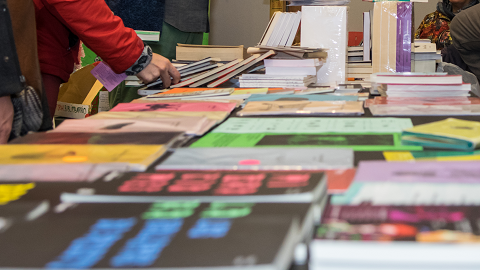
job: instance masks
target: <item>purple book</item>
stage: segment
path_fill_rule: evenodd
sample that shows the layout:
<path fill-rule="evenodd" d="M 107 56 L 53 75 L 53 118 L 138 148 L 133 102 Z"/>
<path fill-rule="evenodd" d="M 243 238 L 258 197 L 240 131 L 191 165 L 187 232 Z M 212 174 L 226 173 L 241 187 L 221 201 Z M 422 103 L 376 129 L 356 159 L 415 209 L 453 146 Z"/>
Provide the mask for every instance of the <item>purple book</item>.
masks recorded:
<path fill-rule="evenodd" d="M 396 50 L 396 72 L 411 72 L 411 50 L 412 28 L 412 17 L 413 3 L 409 2 L 399 2 L 397 6 L 397 27 Z"/>
<path fill-rule="evenodd" d="M 436 161 L 408 162 L 365 161 L 360 161 L 354 182 L 392 182 L 403 183 L 407 182 L 430 183 L 480 183 L 480 161 L 466 161 L 440 162 Z"/>

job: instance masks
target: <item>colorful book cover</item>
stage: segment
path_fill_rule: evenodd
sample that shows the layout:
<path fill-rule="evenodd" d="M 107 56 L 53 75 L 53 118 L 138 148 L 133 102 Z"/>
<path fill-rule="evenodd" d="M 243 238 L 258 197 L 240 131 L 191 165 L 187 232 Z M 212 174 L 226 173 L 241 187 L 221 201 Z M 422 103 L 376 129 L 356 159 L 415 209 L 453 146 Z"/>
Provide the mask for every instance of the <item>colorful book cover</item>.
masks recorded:
<path fill-rule="evenodd" d="M 324 172 L 312 171 L 221 171 L 212 170 L 192 171 L 177 170 L 179 171 L 161 171 L 153 173 L 125 173 L 112 181 L 98 181 L 86 184 L 84 188 L 93 189 L 92 194 L 66 193 L 62 195 L 62 200 L 66 202 L 153 202 L 157 200 L 169 200 L 178 201 L 194 199 L 203 202 L 221 201 L 228 202 L 318 202 L 325 196 L 327 188 Z"/>
<path fill-rule="evenodd" d="M 355 133 L 351 134 L 337 133 L 303 134 L 261 133 L 214 133 L 207 134 L 191 145 L 191 147 L 322 147 L 349 148 L 355 151 L 373 151 L 400 150 L 412 151 L 423 150 L 418 146 L 414 146 L 402 145 L 400 133 Z"/>
<path fill-rule="evenodd" d="M 145 98 L 150 99 L 154 99 L 169 98 L 169 99 L 185 97 L 194 97 L 199 98 L 212 96 L 225 95 L 229 95 L 234 92 L 234 88 L 173 88 L 173 89 L 160 93 L 150 95 Z"/>
<path fill-rule="evenodd" d="M 405 129 L 413 127 L 411 119 L 405 118 L 354 118 L 348 117 L 342 118 L 320 117 L 291 117 L 287 118 L 283 117 L 267 118 L 249 118 L 233 117 L 228 119 L 223 123 L 212 131 L 212 133 L 275 133 L 296 134 L 339 133 L 353 134 L 354 133 L 400 133 Z"/>
<path fill-rule="evenodd" d="M 143 171 L 165 153 L 166 149 L 164 145 L 67 145 L 63 144 L 49 145 L 0 145 L 0 164 L 28 164 L 81 163 L 123 163 L 127 164 L 134 170 Z"/>
<path fill-rule="evenodd" d="M 170 145 L 178 139 L 185 133 L 181 132 L 143 132 L 121 133 L 93 133 L 71 132 L 66 133 L 60 132 L 37 132 L 12 140 L 9 144 L 89 144 L 106 145 L 119 144 L 142 145 Z"/>
<path fill-rule="evenodd" d="M 416 145 L 435 148 L 440 148 L 461 150 L 470 151 L 474 150 L 480 142 L 480 122 L 464 120 L 452 118 L 449 118 L 444 120 L 421 125 L 405 130 L 402 134 L 402 143 L 410 145 Z"/>
<path fill-rule="evenodd" d="M 381 206 L 364 205 L 348 206 L 335 206 L 326 207 L 321 225 L 317 228 L 315 237 L 319 239 L 334 240 L 367 241 L 396 242 L 411 241 L 423 243 L 480 243 L 480 228 L 477 221 L 480 217 L 480 208 L 476 206 Z"/>
<path fill-rule="evenodd" d="M 364 113 L 363 108 L 363 102 L 355 101 L 272 101 L 268 102 L 264 101 L 251 101 L 246 104 L 242 110 L 236 114 L 240 116 L 259 115 L 300 115 L 304 114 L 313 115 L 360 115 Z"/>
<path fill-rule="evenodd" d="M 264 170 L 306 170 L 329 169 L 341 169 L 352 168 L 354 164 L 354 155 L 352 149 L 312 148 L 277 148 L 273 147 L 265 148 L 232 148 L 228 147 L 216 148 L 190 148 L 178 148 L 165 160 L 155 167 L 159 170 L 179 169 L 184 170 Z"/>
<path fill-rule="evenodd" d="M 355 168 L 351 168 L 349 169 L 344 169 L 326 170 L 328 187 L 328 193 L 331 194 L 338 194 L 346 192 L 350 186 L 353 181 L 355 176 L 356 170 Z"/>
<path fill-rule="evenodd" d="M 178 102 L 171 102 L 167 103 L 121 103 L 116 106 L 110 110 L 111 112 L 130 111 L 146 112 L 161 111 L 226 111 L 230 112 L 235 108 L 235 104 L 231 103 L 209 102 L 188 103 Z"/>
<path fill-rule="evenodd" d="M 201 203 L 193 201 L 181 202 L 164 202 L 160 201 L 152 204 L 80 204 L 58 213 L 49 213 L 34 221 L 10 227 L 0 235 L 0 247 L 2 251 L 0 266 L 7 268 L 30 269 L 213 269 L 237 269 L 247 267 L 251 269 L 288 269 L 293 258 L 293 249 L 302 236 L 301 226 L 312 221 L 307 218 L 311 204 L 298 204 L 208 203 Z"/>
<path fill-rule="evenodd" d="M 459 105 L 480 104 L 480 98 L 470 97 L 378 97 L 365 101 L 365 107 L 369 107 L 371 105 L 387 104 L 392 105 Z"/>
<path fill-rule="evenodd" d="M 100 133 L 127 133 L 150 132 L 184 132 L 188 134 L 198 135 L 202 135 L 216 124 L 216 120 L 212 120 L 205 117 L 177 117 L 173 118 L 153 118 L 131 119 L 92 119 L 88 118 L 84 119 L 69 119 L 64 121 L 56 128 L 51 132 L 72 132 L 79 133 L 83 132 Z"/>

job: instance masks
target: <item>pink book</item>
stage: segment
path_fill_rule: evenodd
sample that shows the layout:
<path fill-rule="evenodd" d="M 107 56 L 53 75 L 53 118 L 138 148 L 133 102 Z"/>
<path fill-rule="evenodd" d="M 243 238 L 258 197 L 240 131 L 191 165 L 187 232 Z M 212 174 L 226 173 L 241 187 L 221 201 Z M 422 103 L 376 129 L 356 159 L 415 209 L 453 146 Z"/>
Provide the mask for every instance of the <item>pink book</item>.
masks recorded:
<path fill-rule="evenodd" d="M 134 111 L 145 111 L 149 112 L 156 111 L 160 112 L 165 111 L 165 112 L 170 111 L 232 111 L 235 107 L 234 103 L 205 102 L 194 103 L 170 102 L 172 103 L 121 103 L 116 106 L 110 110 L 111 112 Z"/>

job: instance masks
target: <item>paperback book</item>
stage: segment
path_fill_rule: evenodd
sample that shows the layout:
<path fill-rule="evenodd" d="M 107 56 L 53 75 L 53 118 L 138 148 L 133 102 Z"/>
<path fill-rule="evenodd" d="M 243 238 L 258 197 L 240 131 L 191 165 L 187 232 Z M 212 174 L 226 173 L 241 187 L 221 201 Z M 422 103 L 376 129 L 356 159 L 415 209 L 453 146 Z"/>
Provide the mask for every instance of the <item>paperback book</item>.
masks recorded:
<path fill-rule="evenodd" d="M 86 184 L 80 189 L 80 193 L 64 193 L 61 197 L 62 201 L 71 203 L 94 202 L 136 202 L 154 202 L 159 200 L 178 201 L 193 200 L 207 202 L 254 203 L 258 202 L 281 203 L 311 203 L 318 202 L 326 195 L 327 187 L 327 181 L 323 172 L 313 171 L 221 171 L 213 170 L 191 171 L 177 170 L 175 171 L 160 171 L 153 173 L 124 173 L 112 180 L 109 176 L 103 181 L 97 181 Z M 92 190 L 85 195 L 85 189 Z"/>
<path fill-rule="evenodd" d="M 3 251 L 0 261 L 0 269 L 133 269 L 239 269 L 260 269 L 287 270 L 293 258 L 293 249 L 307 231 L 303 229 L 312 223 L 310 204 L 284 204 L 240 203 L 232 204 L 216 202 L 208 203 L 201 203 L 193 201 L 179 202 L 168 202 L 160 201 L 155 203 L 117 204 L 80 204 L 57 213 L 49 213 L 31 222 L 16 224 L 0 234 L 0 247 Z"/>
<path fill-rule="evenodd" d="M 363 108 L 363 102 L 355 101 L 270 101 L 272 102 L 264 101 L 251 101 L 246 104 L 242 110 L 237 113 L 238 116 L 263 115 L 300 115 L 304 114 L 313 115 L 360 115 L 364 113 Z"/>
<path fill-rule="evenodd" d="M 308 170 L 348 168 L 353 167 L 353 150 L 347 149 L 315 148 L 317 149 L 299 148 L 234 148 L 226 147 L 224 148 L 178 148 L 165 160 L 160 164 L 156 166 L 156 170 L 168 170 L 172 169 L 179 170 L 300 170 Z"/>
<path fill-rule="evenodd" d="M 439 148 L 459 150 L 467 151 L 471 151 L 478 147 L 480 143 L 480 122 L 464 120 L 452 118 L 449 118 L 444 120 L 421 125 L 418 125 L 403 131 L 402 136 L 402 143 L 409 145 L 417 145 L 432 148 Z"/>

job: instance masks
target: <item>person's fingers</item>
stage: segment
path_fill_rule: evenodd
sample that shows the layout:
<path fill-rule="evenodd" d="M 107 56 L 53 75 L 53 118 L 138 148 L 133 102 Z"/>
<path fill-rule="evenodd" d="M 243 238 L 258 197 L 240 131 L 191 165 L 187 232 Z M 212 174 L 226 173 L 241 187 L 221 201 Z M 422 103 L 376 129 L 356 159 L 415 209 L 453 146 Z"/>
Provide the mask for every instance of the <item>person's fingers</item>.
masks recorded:
<path fill-rule="evenodd" d="M 158 67 L 158 69 L 160 73 L 160 75 L 159 75 L 163 82 L 163 86 L 166 88 L 168 88 L 171 84 L 171 80 L 169 72 L 167 67 L 165 65 L 161 67 Z"/>
<path fill-rule="evenodd" d="M 175 84 L 179 83 L 179 82 L 181 78 L 181 76 L 177 69 L 172 65 L 171 64 L 171 68 L 169 70 L 170 75 L 173 79 L 173 84 Z"/>

